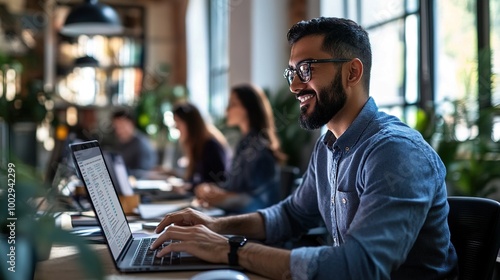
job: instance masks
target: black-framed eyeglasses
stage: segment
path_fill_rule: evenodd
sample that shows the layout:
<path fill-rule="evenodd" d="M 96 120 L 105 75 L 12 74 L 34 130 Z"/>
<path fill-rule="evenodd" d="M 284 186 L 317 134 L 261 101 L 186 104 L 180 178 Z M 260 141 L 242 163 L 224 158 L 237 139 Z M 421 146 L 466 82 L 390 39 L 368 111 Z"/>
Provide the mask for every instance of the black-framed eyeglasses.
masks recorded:
<path fill-rule="evenodd" d="M 306 83 L 310 81 L 312 77 L 311 70 L 311 63 L 341 63 L 350 61 L 352 59 L 311 59 L 309 60 L 304 60 L 300 62 L 296 65 L 295 69 L 291 67 L 286 68 L 283 75 L 287 81 L 290 86 L 293 81 L 296 74 L 302 83 Z"/>

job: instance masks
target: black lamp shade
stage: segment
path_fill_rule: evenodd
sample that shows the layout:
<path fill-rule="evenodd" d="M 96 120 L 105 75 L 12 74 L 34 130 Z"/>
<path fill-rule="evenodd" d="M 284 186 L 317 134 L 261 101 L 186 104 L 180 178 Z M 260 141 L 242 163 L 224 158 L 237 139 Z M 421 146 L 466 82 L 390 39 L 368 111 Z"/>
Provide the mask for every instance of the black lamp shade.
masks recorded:
<path fill-rule="evenodd" d="M 99 65 L 99 63 L 94 57 L 90 56 L 83 56 L 75 59 L 74 63 L 74 67 L 81 67 L 79 68 L 88 67 L 98 67 Z"/>
<path fill-rule="evenodd" d="M 82 4 L 73 8 L 66 19 L 63 27 L 60 32 L 62 34 L 66 36 L 91 35 L 116 35 L 123 32 L 123 27 L 116 11 L 112 7 L 100 3 L 96 0 L 87 0 Z"/>

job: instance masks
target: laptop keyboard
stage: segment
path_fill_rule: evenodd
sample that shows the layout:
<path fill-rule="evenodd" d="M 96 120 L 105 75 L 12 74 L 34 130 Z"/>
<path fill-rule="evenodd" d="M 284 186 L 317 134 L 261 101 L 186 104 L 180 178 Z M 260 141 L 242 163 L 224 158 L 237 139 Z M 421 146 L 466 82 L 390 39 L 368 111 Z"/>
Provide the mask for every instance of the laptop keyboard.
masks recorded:
<path fill-rule="evenodd" d="M 133 266 L 160 266 L 167 265 L 180 264 L 180 252 L 172 252 L 160 258 L 156 257 L 157 253 L 172 242 L 179 242 L 177 241 L 167 241 L 157 248 L 153 250 L 150 249 L 151 244 L 157 239 L 155 238 L 146 238 L 141 240 L 137 253 L 133 261 Z"/>

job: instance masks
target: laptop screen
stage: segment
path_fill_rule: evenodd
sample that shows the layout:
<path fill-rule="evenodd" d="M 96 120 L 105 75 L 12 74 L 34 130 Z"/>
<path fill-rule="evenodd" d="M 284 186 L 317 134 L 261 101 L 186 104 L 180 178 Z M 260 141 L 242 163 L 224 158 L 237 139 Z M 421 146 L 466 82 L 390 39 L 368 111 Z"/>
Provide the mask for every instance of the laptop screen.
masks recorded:
<path fill-rule="evenodd" d="M 135 194 L 132 187 L 128 180 L 128 174 L 124 160 L 122 156 L 118 154 L 113 153 L 104 151 L 103 156 L 112 180 L 114 184 L 116 190 L 119 195 L 129 196 Z"/>
<path fill-rule="evenodd" d="M 77 163 L 81 178 L 86 186 L 89 195 L 95 211 L 103 230 L 113 256 L 116 260 L 125 246 L 128 240 L 132 235 L 126 218 L 115 190 L 110 176 L 105 164 L 105 162 L 97 141 L 93 141 L 79 144 L 71 145 L 76 163 Z"/>

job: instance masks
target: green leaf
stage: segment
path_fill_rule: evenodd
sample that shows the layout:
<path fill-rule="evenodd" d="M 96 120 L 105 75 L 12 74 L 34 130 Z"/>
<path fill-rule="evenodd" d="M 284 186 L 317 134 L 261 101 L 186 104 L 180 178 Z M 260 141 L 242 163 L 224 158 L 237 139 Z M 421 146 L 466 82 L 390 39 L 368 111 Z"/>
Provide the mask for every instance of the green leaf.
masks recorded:
<path fill-rule="evenodd" d="M 56 243 L 58 243 L 75 246 L 79 252 L 78 256 L 80 260 L 80 264 L 83 272 L 85 272 L 89 279 L 104 279 L 104 269 L 101 262 L 101 258 L 99 256 L 89 245 L 83 238 L 72 234 L 66 231 L 56 227 L 52 233 L 52 240 Z"/>

